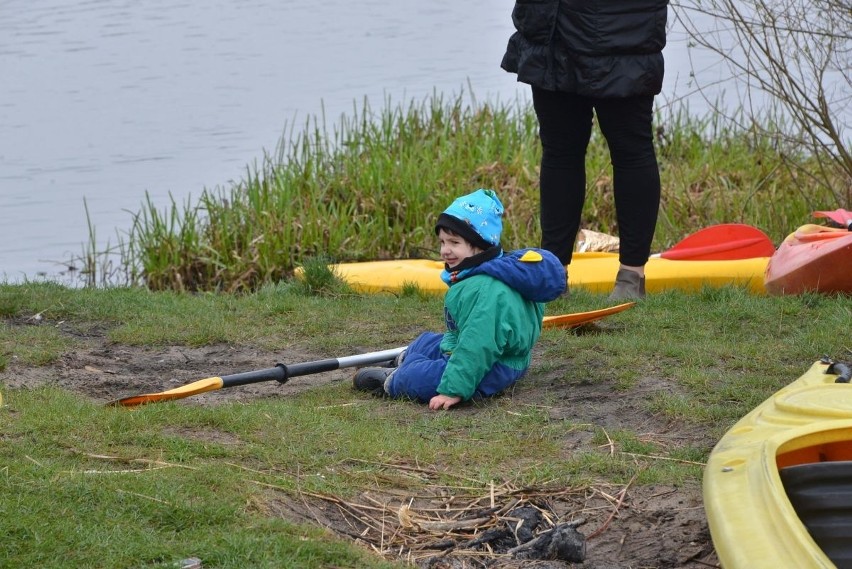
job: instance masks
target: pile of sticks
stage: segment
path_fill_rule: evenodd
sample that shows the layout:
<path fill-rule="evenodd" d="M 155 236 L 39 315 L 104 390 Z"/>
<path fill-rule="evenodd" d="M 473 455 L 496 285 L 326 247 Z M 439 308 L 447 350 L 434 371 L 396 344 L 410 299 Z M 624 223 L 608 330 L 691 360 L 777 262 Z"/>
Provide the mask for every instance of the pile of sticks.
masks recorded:
<path fill-rule="evenodd" d="M 584 502 L 588 488 L 518 488 L 510 482 L 492 483 L 485 487 L 472 481 L 463 481 L 458 485 L 439 485 L 436 479 L 448 477 L 445 473 L 396 464 L 383 466 L 394 471 L 391 476 L 404 472 L 406 476 L 418 478 L 428 490 L 414 495 L 404 491 L 390 491 L 384 486 L 380 496 L 370 491 L 363 492 L 358 501 L 345 500 L 332 495 L 306 492 L 302 495 L 327 502 L 348 525 L 348 535 L 385 558 L 402 559 L 419 564 L 450 556 L 484 560 L 498 558 L 521 559 L 556 559 L 572 562 L 582 562 L 585 556 L 585 537 L 576 529 L 586 522 L 581 511 L 559 516 L 552 505 L 556 502 Z"/>

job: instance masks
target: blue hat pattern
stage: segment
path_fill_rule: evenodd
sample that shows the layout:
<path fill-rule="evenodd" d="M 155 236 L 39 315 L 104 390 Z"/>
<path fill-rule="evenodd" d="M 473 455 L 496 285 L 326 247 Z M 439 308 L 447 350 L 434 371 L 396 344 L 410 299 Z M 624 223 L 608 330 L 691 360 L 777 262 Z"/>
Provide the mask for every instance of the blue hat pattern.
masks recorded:
<path fill-rule="evenodd" d="M 502 231 L 502 216 L 504 212 L 504 207 L 494 191 L 489 189 L 479 189 L 471 193 L 457 198 L 443 213 L 454 217 L 466 223 L 480 235 L 484 240 L 492 245 L 499 245 Z"/>

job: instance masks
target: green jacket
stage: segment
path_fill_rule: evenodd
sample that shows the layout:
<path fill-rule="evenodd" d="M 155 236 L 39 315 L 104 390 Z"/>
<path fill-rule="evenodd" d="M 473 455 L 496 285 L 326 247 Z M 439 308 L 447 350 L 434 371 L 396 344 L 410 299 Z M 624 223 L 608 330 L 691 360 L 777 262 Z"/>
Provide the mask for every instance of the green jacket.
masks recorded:
<path fill-rule="evenodd" d="M 472 396 L 479 382 L 496 363 L 501 363 L 513 369 L 524 370 L 530 365 L 531 351 L 540 335 L 544 308 L 544 304 L 527 300 L 516 290 L 496 278 L 483 273 L 463 279 L 449 288 L 445 298 L 445 315 L 448 327 L 441 344 L 442 351 L 451 354 L 437 391 L 441 394 L 460 397 L 466 401 Z"/>

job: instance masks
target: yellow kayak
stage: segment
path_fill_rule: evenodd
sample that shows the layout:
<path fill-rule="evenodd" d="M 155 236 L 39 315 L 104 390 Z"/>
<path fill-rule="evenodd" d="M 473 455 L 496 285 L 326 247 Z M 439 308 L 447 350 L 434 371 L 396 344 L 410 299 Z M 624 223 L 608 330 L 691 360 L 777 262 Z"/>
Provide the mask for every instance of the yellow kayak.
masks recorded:
<path fill-rule="evenodd" d="M 645 268 L 646 278 L 646 292 L 656 292 L 671 289 L 695 291 L 704 287 L 743 286 L 756 293 L 765 293 L 763 278 L 769 257 L 729 260 L 674 260 L 655 257 L 650 259 Z M 440 278 L 443 262 L 421 259 L 408 259 L 334 264 L 335 272 L 355 290 L 364 293 L 390 292 L 398 293 L 407 285 L 418 287 L 421 291 L 443 295 L 448 288 Z M 584 289 L 597 293 L 608 293 L 612 290 L 619 265 L 618 255 L 614 253 L 586 252 L 574 254 L 569 270 L 569 284 L 572 289 Z M 301 273 L 298 269 L 295 276 L 300 277 Z"/>
<path fill-rule="evenodd" d="M 712 539 L 722 566 L 726 569 L 778 569 L 782 567 L 808 569 L 852 566 L 852 384 L 835 382 L 839 372 L 826 363 L 816 362 L 803 376 L 777 392 L 734 425 L 716 445 L 709 458 L 703 478 L 704 503 Z"/>

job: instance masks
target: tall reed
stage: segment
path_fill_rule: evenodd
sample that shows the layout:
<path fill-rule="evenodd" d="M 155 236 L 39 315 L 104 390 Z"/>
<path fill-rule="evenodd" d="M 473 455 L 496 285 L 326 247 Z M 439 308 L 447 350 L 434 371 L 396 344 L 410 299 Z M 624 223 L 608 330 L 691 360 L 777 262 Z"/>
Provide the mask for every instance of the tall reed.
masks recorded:
<path fill-rule="evenodd" d="M 129 259 L 139 266 L 149 289 L 242 291 L 287 278 L 304 260 L 319 256 L 344 261 L 436 256 L 433 226 L 437 215 L 455 196 L 482 187 L 496 189 L 506 207 L 504 248 L 538 245 L 538 165 L 540 158 L 537 121 L 530 105 L 517 101 L 510 104 L 464 103 L 461 96 L 448 100 L 435 93 L 424 101 L 392 106 L 388 100 L 377 113 L 367 101 L 329 128 L 324 117 L 309 117 L 302 130 L 283 138 L 276 156 L 265 156 L 260 166 L 247 167 L 245 179 L 230 186 L 203 191 L 197 203 L 172 204 L 165 212 L 157 211 L 149 201 L 130 232 Z M 654 246 L 661 250 L 701 227 L 725 221 L 756 224 L 778 242 L 797 226 L 808 221 L 810 210 L 836 208 L 831 192 L 790 174 L 781 157 L 806 162 L 809 158 L 759 135 L 764 129 L 738 129 L 713 118 L 695 118 L 682 111 L 658 117 L 657 144 L 664 193 Z M 585 227 L 616 235 L 611 170 L 606 143 L 596 128 L 588 152 Z"/>

